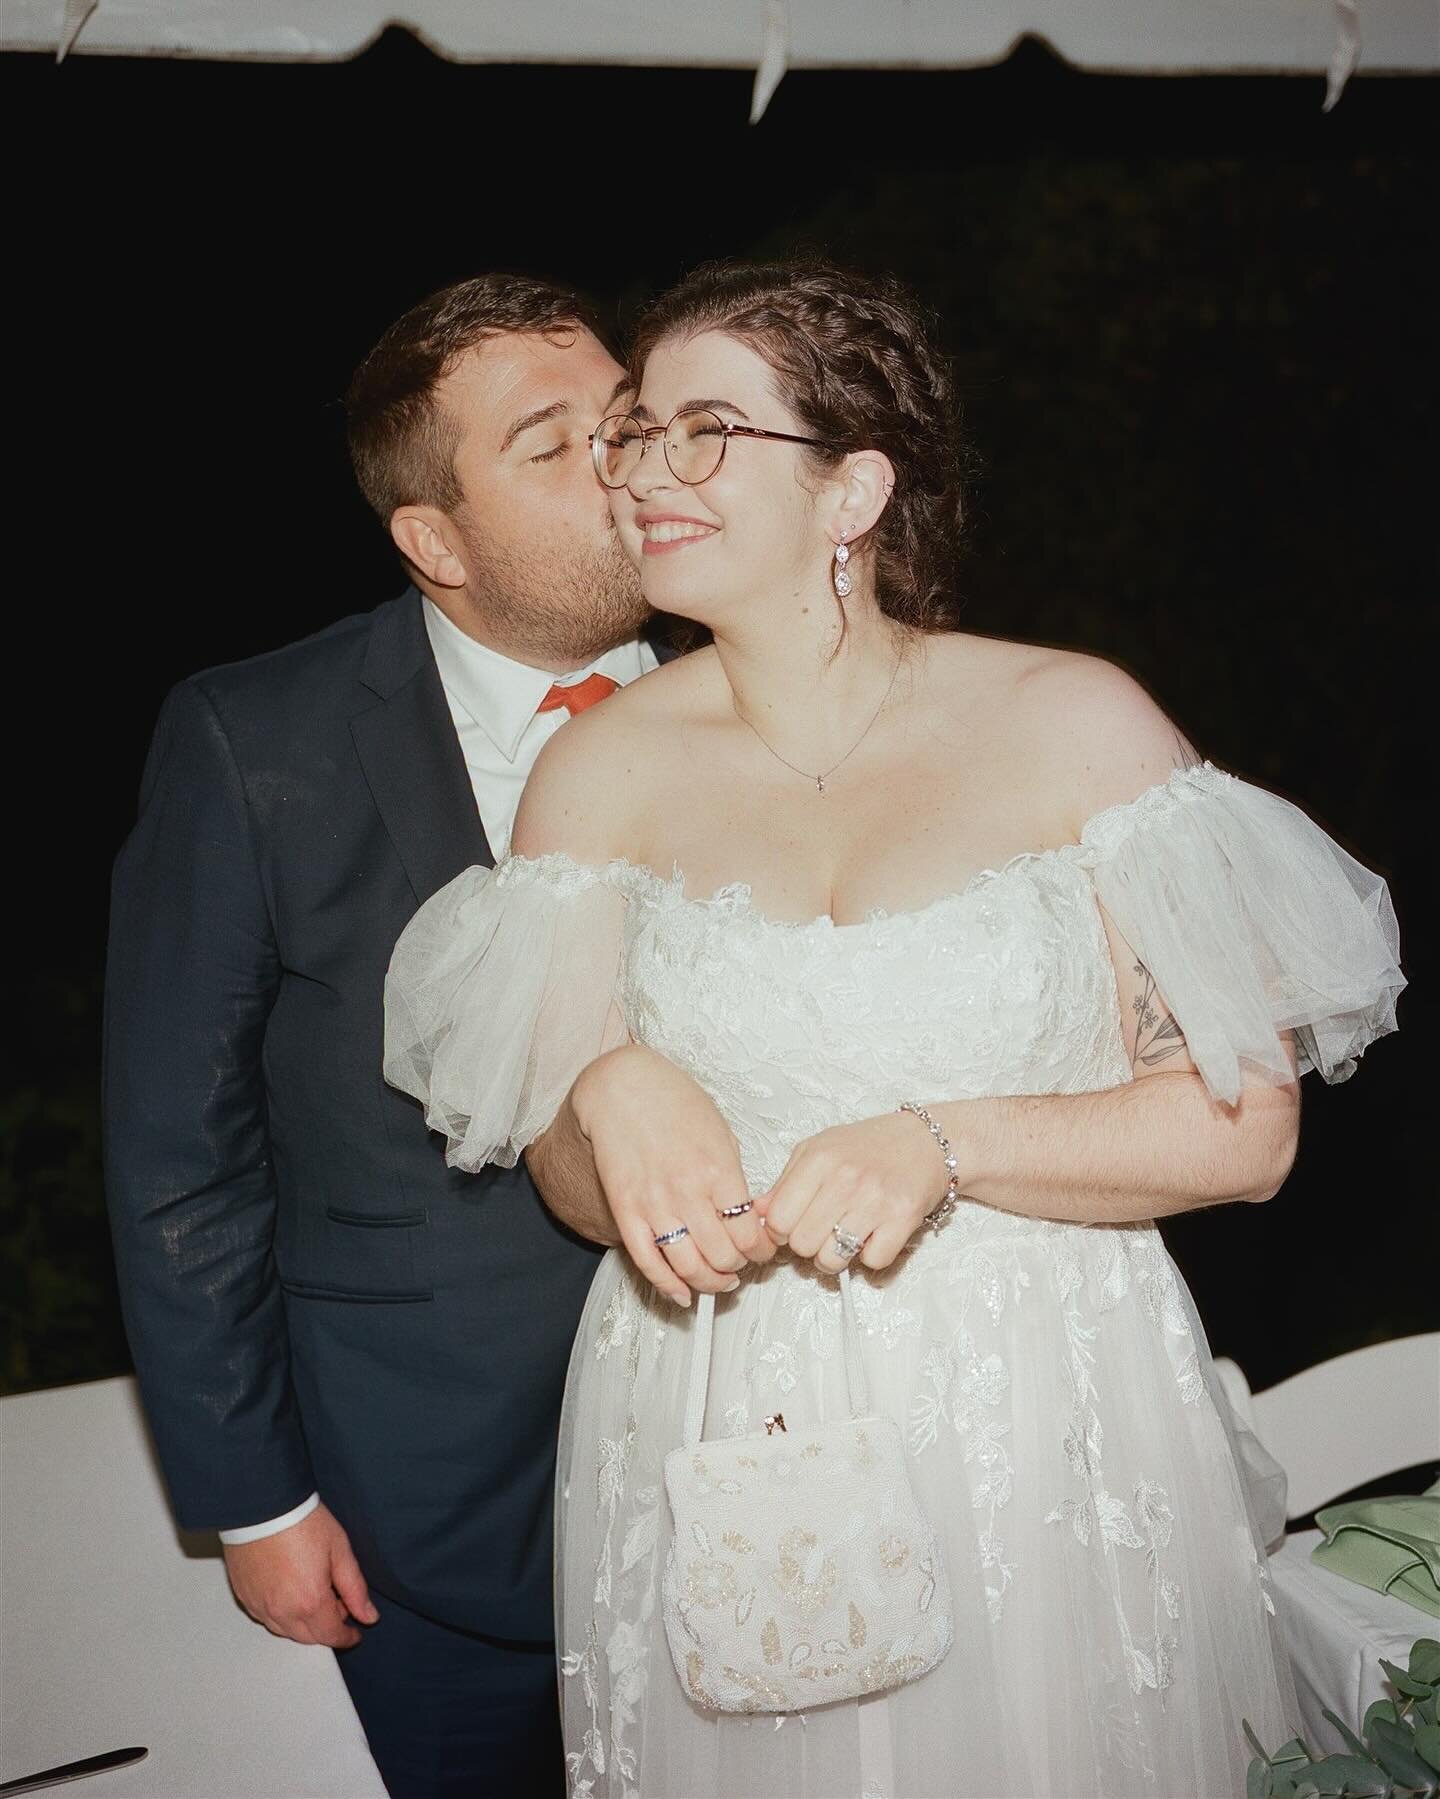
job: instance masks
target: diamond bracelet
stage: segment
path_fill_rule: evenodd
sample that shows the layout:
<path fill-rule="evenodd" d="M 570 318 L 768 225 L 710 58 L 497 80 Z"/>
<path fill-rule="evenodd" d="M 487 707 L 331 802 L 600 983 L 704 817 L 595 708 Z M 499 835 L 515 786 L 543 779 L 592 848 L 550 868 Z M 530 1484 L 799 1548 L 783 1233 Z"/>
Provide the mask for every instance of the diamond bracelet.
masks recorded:
<path fill-rule="evenodd" d="M 939 1126 L 924 1107 L 911 1102 L 902 1102 L 897 1109 L 900 1113 L 911 1112 L 924 1123 L 936 1141 L 944 1157 L 948 1180 L 944 1195 L 935 1207 L 925 1215 L 924 1222 L 938 1230 L 954 1211 L 959 1198 L 958 1162 L 951 1145 Z"/>

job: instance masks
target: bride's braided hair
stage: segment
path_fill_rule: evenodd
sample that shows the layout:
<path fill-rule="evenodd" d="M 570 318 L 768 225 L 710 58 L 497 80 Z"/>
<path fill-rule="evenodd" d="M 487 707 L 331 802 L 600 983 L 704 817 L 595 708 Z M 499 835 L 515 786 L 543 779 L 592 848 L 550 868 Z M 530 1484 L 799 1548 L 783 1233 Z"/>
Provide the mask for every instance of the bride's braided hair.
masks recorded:
<path fill-rule="evenodd" d="M 716 330 L 744 342 L 765 360 L 774 372 L 777 393 L 805 434 L 835 442 L 841 451 L 805 450 L 819 469 L 834 469 L 846 452 L 870 448 L 884 451 L 896 469 L 896 488 L 876 526 L 852 547 L 873 553 L 876 599 L 886 616 L 925 632 L 955 629 L 957 624 L 956 566 L 967 509 L 965 478 L 968 461 L 951 374 L 935 340 L 932 318 L 900 282 L 890 277 L 861 276 L 818 260 L 761 264 L 716 262 L 700 266 L 650 307 L 640 320 L 631 356 L 637 380 L 648 355 L 661 340 Z"/>

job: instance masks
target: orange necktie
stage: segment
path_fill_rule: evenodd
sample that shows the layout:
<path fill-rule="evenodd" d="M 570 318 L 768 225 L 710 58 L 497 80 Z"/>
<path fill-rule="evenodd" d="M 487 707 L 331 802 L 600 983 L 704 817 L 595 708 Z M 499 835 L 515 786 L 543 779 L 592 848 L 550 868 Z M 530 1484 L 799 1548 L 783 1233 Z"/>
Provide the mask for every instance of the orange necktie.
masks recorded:
<path fill-rule="evenodd" d="M 542 713 L 564 707 L 572 717 L 606 698 L 617 689 L 619 683 L 600 673 L 593 673 L 582 681 L 568 686 L 553 684 L 539 705 L 536 712 Z"/>

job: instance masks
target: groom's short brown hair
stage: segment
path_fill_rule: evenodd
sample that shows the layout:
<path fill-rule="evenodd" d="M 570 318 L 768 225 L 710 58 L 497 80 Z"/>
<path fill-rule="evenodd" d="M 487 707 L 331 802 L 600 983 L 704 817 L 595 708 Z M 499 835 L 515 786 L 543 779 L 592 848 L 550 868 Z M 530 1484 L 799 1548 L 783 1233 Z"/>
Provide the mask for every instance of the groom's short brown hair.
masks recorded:
<path fill-rule="evenodd" d="M 460 357 L 493 335 L 517 332 L 553 333 L 582 328 L 600 335 L 591 305 L 576 292 L 556 284 L 512 274 L 489 273 L 449 285 L 419 302 L 388 328 L 355 371 L 345 398 L 351 461 L 362 492 L 385 526 L 400 505 L 430 505 L 451 512 L 463 499 L 453 466 L 463 427 L 436 396 L 437 385 Z"/>

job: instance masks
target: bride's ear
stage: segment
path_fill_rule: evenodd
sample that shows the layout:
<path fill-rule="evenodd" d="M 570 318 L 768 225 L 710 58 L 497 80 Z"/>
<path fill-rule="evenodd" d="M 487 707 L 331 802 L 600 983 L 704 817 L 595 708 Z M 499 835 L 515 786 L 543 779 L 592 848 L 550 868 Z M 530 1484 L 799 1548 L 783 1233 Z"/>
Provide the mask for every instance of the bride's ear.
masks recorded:
<path fill-rule="evenodd" d="M 459 539 L 452 522 L 444 512 L 428 506 L 406 506 L 397 509 L 390 517 L 390 533 L 397 548 L 406 560 L 438 588 L 456 589 L 466 586 L 467 575 Z"/>
<path fill-rule="evenodd" d="M 848 457 L 837 478 L 837 501 L 831 518 L 832 536 L 837 542 L 843 536 L 854 547 L 864 547 L 857 543 L 878 521 L 894 489 L 895 475 L 893 464 L 882 452 L 865 449 Z"/>

